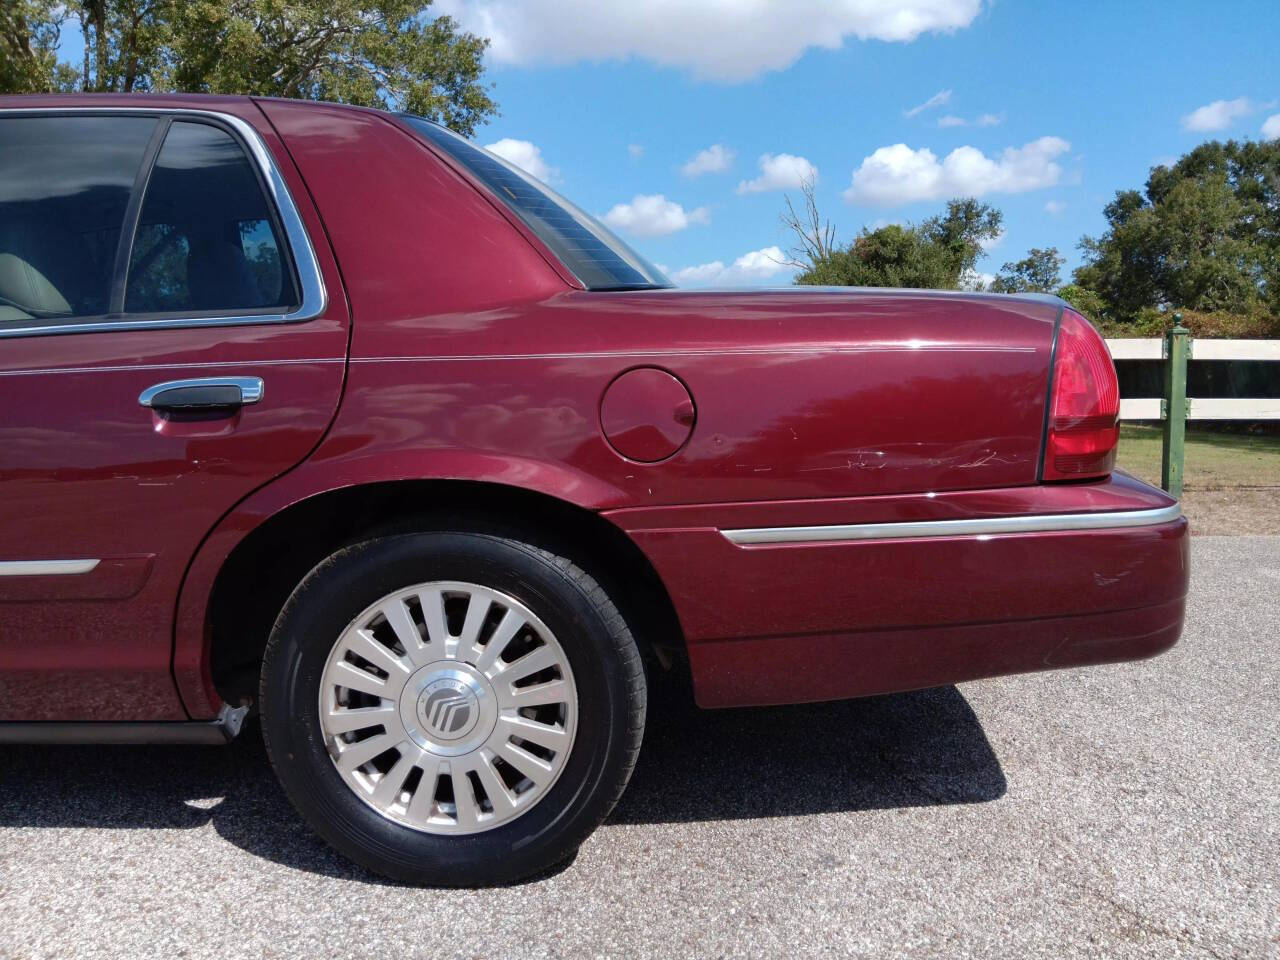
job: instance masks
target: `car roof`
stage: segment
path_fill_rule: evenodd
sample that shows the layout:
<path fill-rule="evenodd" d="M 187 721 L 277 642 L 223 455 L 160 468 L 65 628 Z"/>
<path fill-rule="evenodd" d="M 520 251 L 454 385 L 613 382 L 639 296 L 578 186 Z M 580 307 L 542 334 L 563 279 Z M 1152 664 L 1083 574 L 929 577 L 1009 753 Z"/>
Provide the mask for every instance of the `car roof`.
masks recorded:
<path fill-rule="evenodd" d="M 309 100 L 241 95 L 175 93 L 149 93 L 73 93 L 0 95 L 0 109 L 82 108 L 95 107 L 101 108 L 124 107 L 136 108 L 216 110 L 233 106 L 243 107 L 260 100 L 281 102 L 306 107 L 336 109 L 358 112 L 370 112 L 387 115 L 387 111 L 372 108 Z"/>

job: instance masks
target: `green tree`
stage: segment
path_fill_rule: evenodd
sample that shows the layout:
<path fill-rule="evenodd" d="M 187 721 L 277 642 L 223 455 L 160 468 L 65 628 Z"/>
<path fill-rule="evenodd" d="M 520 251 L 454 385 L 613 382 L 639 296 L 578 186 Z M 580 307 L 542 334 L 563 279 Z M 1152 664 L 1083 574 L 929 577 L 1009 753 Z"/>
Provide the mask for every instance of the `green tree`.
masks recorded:
<path fill-rule="evenodd" d="M 977 261 L 982 254 L 982 242 L 999 238 L 1002 227 L 1002 215 L 1000 211 L 973 198 L 949 200 L 944 214 L 926 220 L 919 228 L 919 233 L 927 243 L 941 252 L 947 273 L 947 288 L 959 287 L 974 274 Z"/>
<path fill-rule="evenodd" d="M 79 74 L 81 88 L 87 92 L 134 92 L 161 88 L 156 81 L 164 64 L 165 52 L 176 31 L 174 23 L 181 6 L 173 0 L 79 0 L 68 5 L 80 21 L 84 44 L 83 61 Z"/>
<path fill-rule="evenodd" d="M 482 56 L 489 41 L 459 30 L 450 17 L 429 18 L 422 0 L 198 0 L 183 7 L 165 79 L 175 89 L 321 99 L 374 106 L 388 105 L 441 121 L 467 136 L 497 108 L 481 82 Z"/>
<path fill-rule="evenodd" d="M 1094 292 L 1073 283 L 1064 285 L 1056 293 L 1078 311 L 1096 324 L 1105 312 L 1105 307 L 1100 297 Z"/>
<path fill-rule="evenodd" d="M 1263 312 L 1280 312 L 1280 142 L 1211 142 L 1200 145 L 1171 166 L 1153 167 L 1144 191 L 1123 190 L 1104 209 L 1108 229 L 1100 236 L 1081 239 L 1085 262 L 1074 274 L 1075 285 L 1097 296 L 1109 318 L 1130 323 L 1143 312 L 1170 307 L 1248 315 Z"/>
<path fill-rule="evenodd" d="M 989 286 L 990 291 L 1002 293 L 1022 293 L 1027 292 L 1050 293 L 1057 291 L 1061 283 L 1060 273 L 1065 261 L 1056 247 L 1043 248 L 1031 248 L 1026 258 L 1015 262 L 1006 262 Z"/>
<path fill-rule="evenodd" d="M 803 284 L 900 287 L 945 289 L 959 286 L 959 273 L 949 261 L 946 248 L 929 240 L 919 227 L 891 224 L 873 230 L 863 229 L 847 248 L 835 251 L 826 261 L 815 264 L 812 269 L 797 276 L 796 283 Z"/>
<path fill-rule="evenodd" d="M 787 208 L 781 220 L 795 238 L 788 263 L 800 269 L 794 282 L 807 285 L 877 286 L 946 289 L 958 289 L 973 272 L 984 240 L 994 239 L 1000 232 L 1002 219 L 999 211 L 973 199 L 950 200 L 945 212 L 916 225 L 891 224 L 874 229 L 863 228 L 849 245 L 842 247 L 834 241 L 834 228 L 818 214 L 813 182 L 802 184 L 803 210 L 798 212 L 790 197 L 786 198 Z"/>
<path fill-rule="evenodd" d="M 229 93 L 319 99 L 406 110 L 440 121 L 467 135 L 497 111 L 488 86 L 482 82 L 483 54 L 489 41 L 461 30 L 449 16 L 431 17 L 428 0 L 73 0 L 65 5 L 39 0 L 16 0 L 23 16 L 5 14 L 0 42 L 20 48 L 23 40 L 42 52 L 17 80 L 0 71 L 0 92 L 60 89 L 72 86 L 88 91 L 167 91 Z M 56 65 L 57 30 L 68 17 L 78 21 L 84 37 L 84 62 L 73 68 Z"/>
<path fill-rule="evenodd" d="M 68 16 L 65 6 L 55 0 L 4 0 L 0 10 L 0 93 L 30 93 L 74 89 L 77 79 L 75 69 L 57 63 L 57 49 L 63 24 Z"/>

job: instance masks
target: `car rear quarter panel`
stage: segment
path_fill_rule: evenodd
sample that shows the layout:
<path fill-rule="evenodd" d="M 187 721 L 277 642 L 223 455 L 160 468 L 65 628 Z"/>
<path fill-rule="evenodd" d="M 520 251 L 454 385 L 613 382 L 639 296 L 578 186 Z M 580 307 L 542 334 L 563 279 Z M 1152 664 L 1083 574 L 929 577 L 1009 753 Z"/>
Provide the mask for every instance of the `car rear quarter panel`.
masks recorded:
<path fill-rule="evenodd" d="M 502 210 L 444 159 L 383 115 L 264 100 L 263 109 L 282 135 L 317 201 L 341 266 L 354 317 L 351 377 L 341 416 L 320 458 L 408 448 L 430 459 L 459 453 L 561 467 L 615 491 L 608 504 L 566 497 L 592 507 L 887 493 L 934 489 L 980 488 L 1035 482 L 1056 305 L 1006 297 L 976 300 L 943 295 L 834 291 L 717 294 L 680 291 L 618 293 L 578 291 Z M 683 380 L 693 393 L 698 418 L 691 441 L 670 460 L 642 466 L 617 456 L 600 435 L 598 409 L 605 387 L 620 373 L 635 365 L 659 365 Z"/>
<path fill-rule="evenodd" d="M 673 598 L 690 647 L 700 701 L 710 705 L 830 695 L 828 690 L 776 688 L 769 698 L 752 689 L 752 678 L 787 670 L 763 655 L 783 656 L 797 636 L 819 637 L 1080 613 L 1081 591 L 1101 578 L 1166 574 L 1180 562 L 1150 547 L 1161 535 L 1143 531 L 1101 568 L 1094 555 L 1097 537 L 996 538 L 979 550 L 953 542 L 790 548 L 733 546 L 717 532 L 753 511 L 789 511 L 805 523 L 846 523 L 879 513 L 1019 509 L 1013 489 L 1035 493 L 1057 304 L 1014 297 L 962 297 L 924 292 L 798 290 L 746 293 L 678 291 L 609 292 L 581 290 L 465 176 L 385 117 L 315 108 L 268 101 L 262 107 L 284 138 L 321 211 L 342 272 L 353 315 L 352 349 L 343 403 L 330 433 L 307 461 L 228 518 L 192 566 L 192 582 L 209 582 L 238 537 L 274 510 L 324 490 L 403 477 L 475 480 L 535 490 L 607 515 L 628 532 L 653 561 Z M 667 369 L 690 390 L 697 413 L 690 440 L 658 464 L 627 461 L 607 443 L 598 424 L 602 396 L 618 374 L 641 365 Z M 202 591 L 183 596 L 176 665 L 186 698 L 203 663 Z M 1044 588 L 1046 550 L 1064 560 L 1061 583 Z M 1132 490 L 1096 494 L 1095 503 L 1132 501 Z"/>
<path fill-rule="evenodd" d="M 803 305 L 814 313 L 805 322 L 785 297 L 746 305 L 728 298 L 688 304 L 679 295 L 634 297 L 570 291 L 533 304 L 446 315 L 408 315 L 365 338 L 357 331 L 343 411 L 314 462 L 337 470 L 346 459 L 410 451 L 426 476 L 468 476 L 520 484 L 531 471 L 546 475 L 546 492 L 592 509 L 755 500 L 864 496 L 1033 484 L 1038 466 L 1052 320 L 1003 315 L 987 318 L 974 305 L 914 300 L 835 298 Z M 690 389 L 697 412 L 690 441 L 670 459 L 646 465 L 623 458 L 604 440 L 598 421 L 603 392 L 618 374 L 641 365 L 668 369 Z M 387 315 L 352 295 L 356 316 Z"/>

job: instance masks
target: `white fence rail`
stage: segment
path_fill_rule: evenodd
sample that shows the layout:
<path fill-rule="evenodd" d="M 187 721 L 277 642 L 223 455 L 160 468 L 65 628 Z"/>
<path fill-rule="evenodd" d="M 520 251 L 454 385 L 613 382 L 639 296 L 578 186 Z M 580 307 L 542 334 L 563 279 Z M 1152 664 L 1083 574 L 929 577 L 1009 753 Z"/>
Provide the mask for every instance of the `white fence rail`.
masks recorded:
<path fill-rule="evenodd" d="M 1192 398 L 1187 399 L 1187 418 L 1194 420 L 1280 420 L 1280 398 Z M 1191 342 L 1189 360 L 1233 360 L 1280 361 L 1280 340 L 1195 339 Z M 1120 338 L 1106 340 L 1114 360 L 1164 360 L 1164 341 L 1159 338 Z M 1121 420 L 1160 420 L 1163 416 L 1163 402 L 1160 397 L 1148 398 L 1126 398 L 1121 400 L 1120 414 Z M 1275 375 L 1280 378 L 1280 368 Z"/>
<path fill-rule="evenodd" d="M 1197 339 L 1192 341 L 1190 360 L 1280 360 L 1280 340 Z M 1106 340 L 1114 360 L 1163 360 L 1163 340 L 1159 338 L 1119 338 Z"/>

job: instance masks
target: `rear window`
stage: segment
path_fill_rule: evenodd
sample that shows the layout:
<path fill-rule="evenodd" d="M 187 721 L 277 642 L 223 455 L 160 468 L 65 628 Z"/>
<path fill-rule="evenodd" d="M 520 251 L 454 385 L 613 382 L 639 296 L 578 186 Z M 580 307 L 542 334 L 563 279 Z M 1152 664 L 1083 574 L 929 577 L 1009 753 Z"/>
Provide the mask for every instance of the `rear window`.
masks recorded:
<path fill-rule="evenodd" d="M 402 118 L 419 133 L 462 165 L 496 195 L 561 261 L 589 289 L 627 289 L 665 287 L 673 285 L 658 268 L 634 251 L 596 219 L 507 161 L 476 146 L 446 128 L 421 118 L 406 115 Z"/>
<path fill-rule="evenodd" d="M 243 312 L 290 309 L 299 299 L 266 199 L 251 163 L 232 136 L 216 126 L 195 122 L 176 121 L 171 125 L 148 184 L 131 253 L 124 308 L 130 313 Z"/>

